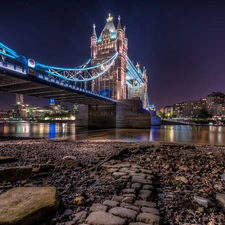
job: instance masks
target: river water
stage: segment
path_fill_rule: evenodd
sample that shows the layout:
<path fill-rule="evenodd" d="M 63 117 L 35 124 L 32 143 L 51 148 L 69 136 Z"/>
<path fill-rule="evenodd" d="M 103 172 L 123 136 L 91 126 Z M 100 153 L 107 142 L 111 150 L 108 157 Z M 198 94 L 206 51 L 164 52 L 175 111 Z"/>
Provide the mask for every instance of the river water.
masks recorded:
<path fill-rule="evenodd" d="M 221 145 L 225 145 L 225 126 L 199 126 L 177 125 L 166 125 L 151 127 L 151 129 L 116 129 L 94 130 L 90 130 L 86 128 L 76 127 L 75 123 L 43 123 L 21 122 L 13 122 L 9 123 L 0 123 L 0 136 L 28 137 L 39 138 L 60 139 L 77 140 L 112 140 L 133 142 L 170 142 L 187 143 L 200 144 Z"/>

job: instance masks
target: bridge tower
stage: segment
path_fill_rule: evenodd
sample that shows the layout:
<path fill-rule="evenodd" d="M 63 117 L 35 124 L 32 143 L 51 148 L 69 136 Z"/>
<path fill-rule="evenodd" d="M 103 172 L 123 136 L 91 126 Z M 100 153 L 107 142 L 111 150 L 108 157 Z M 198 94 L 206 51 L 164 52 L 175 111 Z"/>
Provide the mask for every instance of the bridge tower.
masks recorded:
<path fill-rule="evenodd" d="M 128 40 L 125 36 L 125 29 L 122 29 L 121 23 L 120 21 L 120 17 L 118 17 L 118 24 L 116 28 L 113 22 L 113 18 L 109 13 L 109 17 L 106 19 L 106 23 L 99 37 L 97 37 L 94 24 L 93 29 L 93 33 L 91 37 L 91 55 L 93 58 L 91 63 L 94 66 L 103 62 L 111 58 L 114 54 L 118 52 L 119 54 L 116 59 L 114 65 L 102 76 L 97 79 L 93 80 L 92 85 L 92 91 L 98 93 L 102 94 L 106 96 L 111 97 L 117 100 L 127 99 L 126 78 L 127 56 L 128 44 Z M 103 65 L 100 70 L 104 70 L 105 66 Z M 94 74 L 101 71 L 93 71 Z"/>

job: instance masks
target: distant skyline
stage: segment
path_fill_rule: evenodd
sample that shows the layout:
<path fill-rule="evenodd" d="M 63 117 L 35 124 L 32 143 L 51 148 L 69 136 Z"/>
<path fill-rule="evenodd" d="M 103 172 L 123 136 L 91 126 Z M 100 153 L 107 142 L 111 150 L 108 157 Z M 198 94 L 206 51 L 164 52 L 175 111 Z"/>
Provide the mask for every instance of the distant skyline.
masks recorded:
<path fill-rule="evenodd" d="M 193 1 L 189 0 L 175 1 L 133 0 L 129 2 L 125 0 L 82 0 L 72 1 L 68 0 L 60 1 L 47 0 L 43 1 L 29 0 L 7 0 L 2 7 L 0 28 L 1 32 L 0 41 L 17 52 L 45 64 L 66 67 L 74 67 L 87 60 L 90 56 L 90 39 L 93 24 L 95 24 L 98 37 L 104 26 L 109 13 L 114 17 L 114 23 L 117 24 L 117 18 L 120 14 L 122 26 L 126 26 L 126 30 L 128 41 L 128 55 L 132 61 L 140 63 L 141 67 L 146 66 L 149 79 L 149 100 L 159 109 L 167 105 L 184 101 L 197 100 L 213 92 L 225 92 L 225 27 L 225 1 Z M 15 94 L 0 92 L 0 109 L 10 109 L 15 102 Z M 43 106 L 49 104 L 49 100 L 25 96 L 25 103 Z"/>

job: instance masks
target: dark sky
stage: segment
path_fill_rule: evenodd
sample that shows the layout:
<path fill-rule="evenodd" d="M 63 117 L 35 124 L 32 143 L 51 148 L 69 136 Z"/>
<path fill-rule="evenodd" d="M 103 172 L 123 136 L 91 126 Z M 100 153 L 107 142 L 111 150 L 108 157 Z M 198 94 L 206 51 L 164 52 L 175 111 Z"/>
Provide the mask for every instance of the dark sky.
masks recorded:
<path fill-rule="evenodd" d="M 174 1 L 146 0 L 41 0 L 7 0 L 1 6 L 0 41 L 17 52 L 44 64 L 66 67 L 73 67 L 78 65 L 90 58 L 90 37 L 92 33 L 92 24 L 96 24 L 97 36 L 102 30 L 109 12 L 114 16 L 114 24 L 117 25 L 117 18 L 120 14 L 122 25 L 126 27 L 127 35 L 129 42 L 129 49 L 128 54 L 131 60 L 139 63 L 147 68 L 149 80 L 149 98 L 155 105 L 157 109 L 170 104 L 191 100 L 197 100 L 214 91 L 225 92 L 225 1 L 189 0 Z M 15 100 L 15 95 L 0 92 L 1 104 L 0 109 L 10 109 Z M 48 104 L 48 100 L 25 97 L 26 103 L 43 105 Z"/>

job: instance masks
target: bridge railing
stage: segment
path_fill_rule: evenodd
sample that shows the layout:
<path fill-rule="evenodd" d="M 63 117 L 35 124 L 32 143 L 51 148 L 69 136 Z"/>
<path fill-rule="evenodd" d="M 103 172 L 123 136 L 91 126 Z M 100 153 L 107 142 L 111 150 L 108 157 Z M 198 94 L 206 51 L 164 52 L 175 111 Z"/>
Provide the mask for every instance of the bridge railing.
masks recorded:
<path fill-rule="evenodd" d="M 69 83 L 68 81 L 58 80 L 57 78 L 51 77 L 48 75 L 40 74 L 33 70 L 28 67 L 21 67 L 14 64 L 5 62 L 0 60 L 0 68 L 7 71 L 11 71 L 18 75 L 25 75 L 29 76 L 29 75 L 45 82 L 52 83 L 72 90 L 81 92 L 87 94 L 88 94 L 105 99 L 115 102 L 115 100 L 106 96 L 101 95 L 98 93 L 93 92 L 89 90 L 82 88 L 79 87 Z"/>

